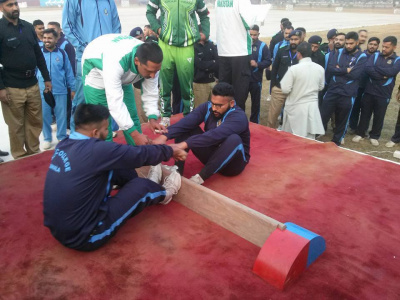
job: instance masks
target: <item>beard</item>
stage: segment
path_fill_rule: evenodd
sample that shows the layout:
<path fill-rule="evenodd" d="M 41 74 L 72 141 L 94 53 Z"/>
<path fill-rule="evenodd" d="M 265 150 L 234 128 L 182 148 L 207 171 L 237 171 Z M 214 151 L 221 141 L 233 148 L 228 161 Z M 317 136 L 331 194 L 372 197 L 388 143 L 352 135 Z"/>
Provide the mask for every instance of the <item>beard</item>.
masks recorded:
<path fill-rule="evenodd" d="M 335 43 L 334 45 L 335 49 L 339 49 L 343 48 L 344 45 L 338 44 L 340 43 Z"/>
<path fill-rule="evenodd" d="M 295 44 L 290 44 L 290 49 L 293 50 L 297 49 L 297 46 L 299 45 Z"/>
<path fill-rule="evenodd" d="M 2 13 L 9 19 L 17 19 L 19 18 L 19 14 L 20 14 L 19 10 L 11 12 L 8 13 L 4 12 Z"/>

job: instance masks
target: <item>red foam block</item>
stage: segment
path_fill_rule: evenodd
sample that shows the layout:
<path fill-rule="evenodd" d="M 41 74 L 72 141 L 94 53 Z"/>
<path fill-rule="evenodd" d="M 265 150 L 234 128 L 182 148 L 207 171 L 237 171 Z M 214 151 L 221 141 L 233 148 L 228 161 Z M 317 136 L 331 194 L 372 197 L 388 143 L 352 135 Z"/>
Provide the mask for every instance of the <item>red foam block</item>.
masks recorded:
<path fill-rule="evenodd" d="M 291 282 L 295 279 L 300 276 L 302 272 L 306 269 L 309 246 L 309 240 L 302 237 L 288 230 L 284 230 L 276 229 L 267 239 L 258 256 L 253 267 L 253 272 L 272 285 L 282 290 Z"/>

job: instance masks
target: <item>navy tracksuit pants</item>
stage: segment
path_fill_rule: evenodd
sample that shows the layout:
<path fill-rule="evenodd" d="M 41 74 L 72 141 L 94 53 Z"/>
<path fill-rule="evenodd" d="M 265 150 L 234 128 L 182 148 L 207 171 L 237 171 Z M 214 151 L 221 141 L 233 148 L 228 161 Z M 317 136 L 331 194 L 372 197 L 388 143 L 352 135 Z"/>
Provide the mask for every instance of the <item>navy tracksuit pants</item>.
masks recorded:
<path fill-rule="evenodd" d="M 361 104 L 361 113 L 359 125 L 356 132 L 358 136 L 364 137 L 369 125 L 370 120 L 373 114 L 374 115 L 373 120 L 372 128 L 369 134 L 370 138 L 375 139 L 379 139 L 380 137 L 384 122 L 386 112 L 390 99 L 369 94 L 365 93 L 362 99 Z"/>
<path fill-rule="evenodd" d="M 358 126 L 360 117 L 361 107 L 361 102 L 363 95 L 365 91 L 365 88 L 359 88 L 358 91 L 357 96 L 355 99 L 349 122 L 349 126 L 352 130 L 356 130 Z"/>
<path fill-rule="evenodd" d="M 222 144 L 205 147 L 191 148 L 193 153 L 204 165 L 203 169 L 198 173 L 204 181 L 217 172 L 226 176 L 234 176 L 240 174 L 244 169 L 248 162 L 245 157 L 244 151 L 241 138 L 236 134 L 232 134 L 221 143 Z M 198 127 L 189 133 L 175 139 L 176 144 L 177 143 L 184 141 L 191 136 L 204 133 L 204 131 L 199 127 Z M 183 172 L 183 164 L 177 164 L 180 168 L 179 172 Z"/>
<path fill-rule="evenodd" d="M 261 82 L 259 82 L 251 81 L 249 85 L 249 90 L 251 97 L 251 109 L 250 122 L 256 123 L 260 123 L 260 108 L 261 94 L 262 86 Z"/>
<path fill-rule="evenodd" d="M 400 143 L 400 111 L 399 109 L 398 116 L 395 128 L 395 132 L 391 139 L 392 142 L 396 143 Z"/>
<path fill-rule="evenodd" d="M 354 97 L 340 95 L 328 91 L 325 95 L 323 99 L 322 105 L 320 110 L 321 112 L 321 116 L 324 128 L 327 130 L 327 124 L 333 113 L 335 113 L 335 126 L 334 133 L 332 141 L 339 146 L 346 132 L 349 119 L 352 109 L 354 101 Z"/>
<path fill-rule="evenodd" d="M 112 185 L 118 185 L 122 187 L 115 196 L 109 196 L 107 199 L 107 211 L 99 211 L 99 214 L 104 214 L 104 218 L 100 221 L 95 229 L 91 234 L 87 242 L 77 250 L 86 251 L 92 251 L 98 249 L 111 239 L 127 220 L 141 212 L 145 207 L 156 204 L 164 200 L 166 193 L 164 187 L 150 180 L 143 178 L 139 178 L 135 170 L 114 170 L 111 182 Z"/>

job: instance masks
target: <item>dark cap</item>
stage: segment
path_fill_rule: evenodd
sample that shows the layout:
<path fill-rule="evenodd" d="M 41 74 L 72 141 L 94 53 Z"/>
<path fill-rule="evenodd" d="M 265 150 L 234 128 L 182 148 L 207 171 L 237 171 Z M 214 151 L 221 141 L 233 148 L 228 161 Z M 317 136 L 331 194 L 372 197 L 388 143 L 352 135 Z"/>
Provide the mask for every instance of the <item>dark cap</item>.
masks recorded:
<path fill-rule="evenodd" d="M 295 35 L 299 37 L 303 36 L 302 35 L 302 31 L 298 30 L 292 30 L 290 34 L 289 33 L 289 38 Z"/>
<path fill-rule="evenodd" d="M 313 44 L 320 44 L 322 43 L 322 39 L 321 37 L 317 35 L 314 35 L 310 37 L 308 41 L 308 43 Z"/>
<path fill-rule="evenodd" d="M 328 31 L 327 35 L 327 39 L 331 39 L 338 34 L 338 31 L 336 29 L 332 29 Z"/>
<path fill-rule="evenodd" d="M 143 30 L 139 27 L 134 27 L 136 28 L 132 29 L 129 35 L 132 37 L 135 37 L 141 34 L 143 34 Z M 3 0 L 0 0 L 1 1 Z"/>

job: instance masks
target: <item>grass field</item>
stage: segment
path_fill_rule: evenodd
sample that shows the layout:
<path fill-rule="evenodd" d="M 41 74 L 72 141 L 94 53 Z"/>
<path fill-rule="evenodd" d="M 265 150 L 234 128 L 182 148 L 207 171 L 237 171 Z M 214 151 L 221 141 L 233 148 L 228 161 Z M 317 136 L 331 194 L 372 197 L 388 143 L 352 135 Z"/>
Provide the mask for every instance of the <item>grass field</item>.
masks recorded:
<path fill-rule="evenodd" d="M 389 141 L 394 132 L 394 130 L 400 105 L 395 99 L 396 92 L 399 85 L 399 77 L 398 79 L 386 114 L 384 126 L 380 140 L 380 146 L 372 146 L 367 138 L 357 143 L 351 141 L 354 135 L 350 134 L 346 134 L 344 148 L 346 148 L 362 152 L 378 157 L 398 162 L 400 161 L 392 156 L 395 150 L 400 150 L 400 144 L 399 144 L 392 148 L 385 148 L 385 142 Z M 396 25 L 385 25 L 383 26 L 363 27 L 369 31 L 369 37 L 375 36 L 383 40 L 383 38 L 389 35 L 394 35 L 400 40 L 400 26 Z M 260 121 L 262 125 L 266 125 L 267 117 L 267 113 L 269 106 L 269 102 L 267 98 L 269 94 L 269 81 L 266 81 L 264 77 L 261 101 L 261 112 Z M 333 132 L 330 125 L 325 135 L 320 140 L 325 142 L 331 140 Z M 321 36 L 325 41 L 327 31 L 320 31 L 318 32 L 308 32 L 307 35 L 306 40 L 311 36 L 316 34 Z M 251 101 L 249 97 L 246 103 L 246 112 L 249 117 L 251 107 Z M 346 30 L 339 30 L 344 32 L 357 31 L 361 28 L 349 28 Z M 262 38 L 262 40 L 269 45 L 270 38 Z M 397 48 L 400 49 L 400 44 Z"/>

